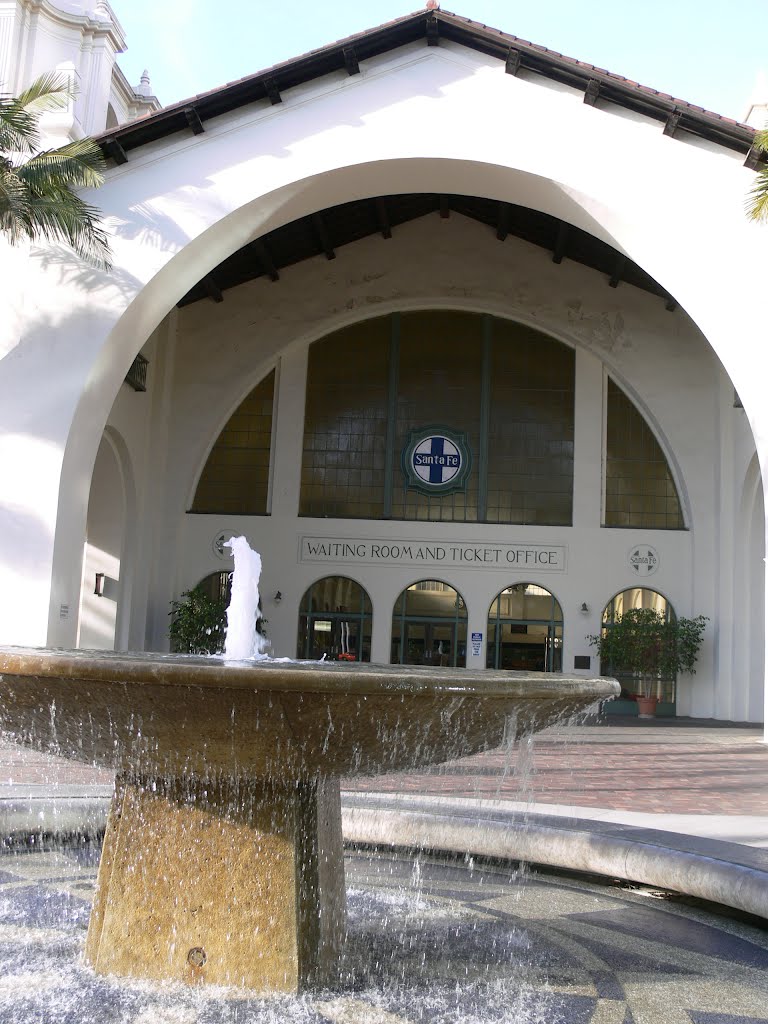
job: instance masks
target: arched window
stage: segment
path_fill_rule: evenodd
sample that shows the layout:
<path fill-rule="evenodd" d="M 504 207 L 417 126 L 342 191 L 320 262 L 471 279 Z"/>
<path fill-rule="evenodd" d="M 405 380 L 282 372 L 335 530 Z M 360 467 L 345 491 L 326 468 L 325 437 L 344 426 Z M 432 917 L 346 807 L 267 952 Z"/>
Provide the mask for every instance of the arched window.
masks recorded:
<path fill-rule="evenodd" d="M 491 604 L 488 618 L 486 663 L 489 668 L 558 672 L 562 670 L 562 652 L 563 618 L 561 606 L 552 593 L 535 583 L 517 583 L 503 590 Z"/>
<path fill-rule="evenodd" d="M 307 589 L 300 604 L 297 657 L 315 660 L 325 659 L 329 660 L 370 661 L 370 651 L 372 616 L 372 606 L 368 594 L 360 584 L 344 576 L 332 576 L 318 580 Z"/>
<path fill-rule="evenodd" d="M 191 511 L 199 513 L 254 515 L 266 515 L 268 511 L 268 495 L 275 374 L 273 370 L 253 390 L 240 405 L 224 427 L 212 449 L 199 479 Z"/>
<path fill-rule="evenodd" d="M 608 379 L 607 403 L 604 525 L 608 527 L 626 527 L 650 529 L 683 529 L 685 525 L 676 486 L 669 465 L 658 441 L 641 413 L 615 382 Z"/>
<path fill-rule="evenodd" d="M 466 667 L 467 613 L 465 603 L 459 593 L 447 583 L 435 580 L 422 580 L 410 586 L 402 592 L 395 603 L 393 613 L 391 659 L 392 664 L 403 664 Z"/>
<path fill-rule="evenodd" d="M 572 522 L 575 350 L 529 327 L 490 316 L 451 310 L 429 310 L 395 314 L 354 324 L 315 342 L 309 349 L 300 502 L 301 516 L 456 522 L 482 522 L 568 526 Z M 424 476 L 411 463 L 426 456 L 459 461 L 433 464 Z M 443 451 L 446 437 L 451 451 Z"/>
<path fill-rule="evenodd" d="M 631 609 L 649 609 L 660 615 L 667 622 L 676 620 L 676 614 L 671 604 L 662 594 L 651 589 L 638 587 L 628 589 L 617 594 L 605 605 L 602 617 L 602 627 L 604 631 L 610 629 L 617 619 Z M 600 670 L 602 674 L 613 676 L 618 679 L 622 687 L 621 698 L 633 698 L 642 690 L 645 694 L 649 685 L 647 680 L 642 680 L 642 685 L 632 674 L 618 671 L 608 662 L 601 660 Z M 660 678 L 654 680 L 647 695 L 656 697 L 660 703 L 669 705 L 673 710 L 675 701 L 676 682 L 675 678 Z M 668 713 L 670 709 L 662 709 L 661 714 Z M 611 704 L 605 705 L 611 710 Z"/>

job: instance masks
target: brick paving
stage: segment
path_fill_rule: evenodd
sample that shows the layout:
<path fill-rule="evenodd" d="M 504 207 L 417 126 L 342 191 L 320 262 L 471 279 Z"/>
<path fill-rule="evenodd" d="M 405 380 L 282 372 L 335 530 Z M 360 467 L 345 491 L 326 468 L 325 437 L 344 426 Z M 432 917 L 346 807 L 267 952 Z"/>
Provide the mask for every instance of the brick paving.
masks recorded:
<path fill-rule="evenodd" d="M 509 752 L 493 751 L 410 774 L 400 774 L 345 782 L 347 790 L 417 793 L 591 807 L 622 811 L 716 815 L 768 815 L 768 746 L 761 741 L 762 729 L 694 728 L 649 725 L 629 728 L 619 726 L 579 727 L 552 730 L 536 737 L 532 744 Z"/>
<path fill-rule="evenodd" d="M 741 815 L 768 815 L 768 746 L 762 742 L 762 729 L 706 726 L 665 725 L 572 727 L 549 731 L 510 752 L 492 751 L 414 773 L 382 776 L 370 779 L 345 781 L 346 790 L 432 794 L 459 797 L 487 798 L 654 813 Z M 76 784 L 101 786 L 112 783 L 112 772 L 23 749 L 11 743 L 0 743 L 0 786 Z"/>

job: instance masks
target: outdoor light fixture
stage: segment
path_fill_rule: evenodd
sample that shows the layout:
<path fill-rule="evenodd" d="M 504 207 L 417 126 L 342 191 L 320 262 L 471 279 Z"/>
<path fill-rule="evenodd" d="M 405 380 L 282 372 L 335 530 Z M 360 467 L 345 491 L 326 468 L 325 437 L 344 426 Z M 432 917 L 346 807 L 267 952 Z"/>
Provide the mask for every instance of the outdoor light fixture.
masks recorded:
<path fill-rule="evenodd" d="M 580 612 L 585 615 L 589 614 L 589 607 L 586 602 L 583 602 L 580 607 Z"/>
<path fill-rule="evenodd" d="M 281 591 L 278 590 L 274 595 L 274 599 L 275 603 L 279 603 L 282 599 L 282 595 Z"/>
<path fill-rule="evenodd" d="M 97 572 L 95 575 L 95 581 L 94 596 L 104 597 L 104 589 L 105 573 L 101 572 Z"/>

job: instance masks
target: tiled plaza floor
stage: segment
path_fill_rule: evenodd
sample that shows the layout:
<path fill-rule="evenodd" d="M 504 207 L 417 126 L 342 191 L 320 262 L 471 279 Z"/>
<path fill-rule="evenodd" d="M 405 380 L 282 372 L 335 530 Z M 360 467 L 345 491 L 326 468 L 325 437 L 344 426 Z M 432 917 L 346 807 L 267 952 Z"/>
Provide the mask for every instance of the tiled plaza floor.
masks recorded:
<path fill-rule="evenodd" d="M 440 863 L 360 854 L 346 858 L 349 932 L 338 981 L 330 991 L 264 998 L 227 989 L 154 984 L 96 976 L 81 958 L 95 875 L 96 847 L 50 852 L 0 853 L 0 1020 L 5 1024 L 79 1024 L 92 1020 L 112 1024 L 510 1024 L 768 1024 L 768 936 L 764 930 L 623 886 L 597 886 L 573 879 Z"/>

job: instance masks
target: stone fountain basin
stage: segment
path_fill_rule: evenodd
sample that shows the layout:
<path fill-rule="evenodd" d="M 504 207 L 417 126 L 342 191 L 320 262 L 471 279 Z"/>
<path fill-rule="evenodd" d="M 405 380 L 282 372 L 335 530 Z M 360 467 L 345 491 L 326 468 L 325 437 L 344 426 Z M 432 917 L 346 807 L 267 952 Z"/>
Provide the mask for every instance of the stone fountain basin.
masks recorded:
<path fill-rule="evenodd" d="M 350 663 L 281 661 L 229 662 L 213 657 L 31 649 L 0 647 L 0 728 L 37 749 L 137 776 L 271 778 L 380 773 L 428 765 L 492 748 L 522 732 L 536 731 L 619 691 L 615 681 L 549 674 Z"/>
<path fill-rule="evenodd" d="M 226 662 L 218 658 L 0 648 L 0 727 L 34 748 L 114 769 L 117 777 L 84 955 L 98 973 L 201 984 L 235 985 L 264 992 L 291 992 L 332 984 L 345 935 L 345 894 L 338 776 L 415 768 L 491 748 L 521 732 L 536 730 L 619 691 L 615 681 L 535 674 L 359 664 L 278 661 Z"/>

